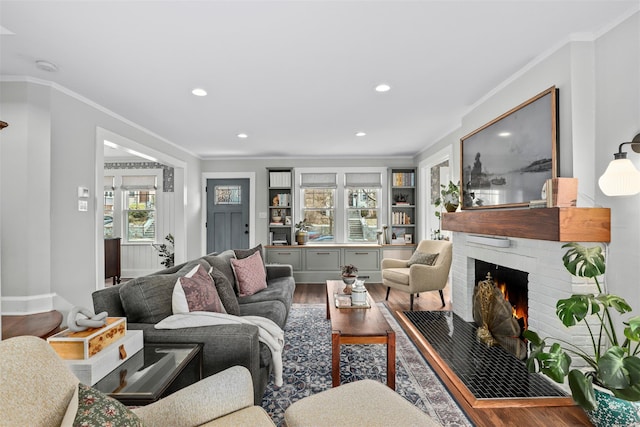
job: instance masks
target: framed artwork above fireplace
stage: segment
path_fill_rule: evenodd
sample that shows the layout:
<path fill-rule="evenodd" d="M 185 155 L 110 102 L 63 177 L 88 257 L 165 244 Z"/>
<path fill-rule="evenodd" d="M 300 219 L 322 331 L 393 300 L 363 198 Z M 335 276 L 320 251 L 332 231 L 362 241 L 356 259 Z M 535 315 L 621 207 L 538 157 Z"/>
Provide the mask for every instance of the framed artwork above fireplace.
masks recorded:
<path fill-rule="evenodd" d="M 461 138 L 461 159 L 462 209 L 474 209 L 526 207 L 531 200 L 540 200 L 542 188 L 547 179 L 557 178 L 557 162 L 558 88 L 552 86 L 465 136 Z"/>

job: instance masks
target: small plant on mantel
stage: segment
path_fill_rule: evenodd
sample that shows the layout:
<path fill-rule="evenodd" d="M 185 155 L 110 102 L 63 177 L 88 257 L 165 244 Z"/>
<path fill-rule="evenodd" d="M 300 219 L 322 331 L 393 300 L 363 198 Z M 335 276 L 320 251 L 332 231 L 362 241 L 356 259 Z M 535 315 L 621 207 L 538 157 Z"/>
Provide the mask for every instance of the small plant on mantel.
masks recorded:
<path fill-rule="evenodd" d="M 568 243 L 562 246 L 568 249 L 562 259 L 565 267 L 573 276 L 592 279 L 597 287 L 599 295 L 587 294 L 577 294 L 565 299 L 559 300 L 556 305 L 556 314 L 566 327 L 571 327 L 583 322 L 589 333 L 592 352 L 588 352 L 570 342 L 558 339 L 548 338 L 542 339 L 530 329 L 524 332 L 524 337 L 529 340 L 531 352 L 527 362 L 528 369 L 532 372 L 539 371 L 558 383 L 562 383 L 567 376 L 573 399 L 592 417 L 591 411 L 595 410 L 602 394 L 596 400 L 593 384 L 608 390 L 617 398 L 628 401 L 640 401 L 640 391 L 640 316 L 635 316 L 623 322 L 616 314 L 615 320 L 621 322 L 617 326 L 612 315 L 612 309 L 619 314 L 631 313 L 632 309 L 623 298 L 605 292 L 597 278 L 605 273 L 605 259 L 601 246 L 585 247 L 577 243 Z M 569 369 L 572 361 L 570 355 L 580 357 L 588 365 L 586 369 Z M 621 329 L 624 334 L 624 341 L 619 340 L 618 335 Z M 547 350 L 547 339 L 552 342 Z"/>

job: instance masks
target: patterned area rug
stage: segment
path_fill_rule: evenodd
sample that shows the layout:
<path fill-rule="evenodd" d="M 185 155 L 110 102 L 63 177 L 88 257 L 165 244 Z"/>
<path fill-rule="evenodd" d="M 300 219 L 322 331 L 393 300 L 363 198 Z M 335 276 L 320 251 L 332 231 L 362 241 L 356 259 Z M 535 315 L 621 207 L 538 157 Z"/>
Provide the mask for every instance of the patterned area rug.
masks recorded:
<path fill-rule="evenodd" d="M 285 329 L 285 347 L 283 353 L 284 377 L 284 386 L 277 388 L 271 381 L 266 390 L 262 405 L 269 414 L 276 425 L 283 426 L 283 414 L 287 407 L 298 400 L 331 388 L 331 334 L 330 321 L 326 319 L 326 309 L 324 304 L 293 304 Z M 469 421 L 443 385 L 385 306 L 378 302 L 388 322 L 396 332 L 396 391 L 420 409 L 445 426 L 473 426 Z M 341 383 L 368 378 L 376 380 L 386 384 L 386 347 L 382 345 L 345 345 L 341 351 Z"/>

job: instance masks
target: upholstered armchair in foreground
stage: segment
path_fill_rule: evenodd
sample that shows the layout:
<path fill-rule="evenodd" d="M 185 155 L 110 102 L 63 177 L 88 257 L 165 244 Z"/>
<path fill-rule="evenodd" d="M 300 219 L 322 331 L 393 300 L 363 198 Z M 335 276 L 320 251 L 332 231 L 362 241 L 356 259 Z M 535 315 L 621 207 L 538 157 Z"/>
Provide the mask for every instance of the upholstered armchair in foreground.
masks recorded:
<path fill-rule="evenodd" d="M 441 240 L 421 240 L 410 260 L 403 260 L 387 258 L 383 259 L 381 263 L 383 285 L 387 287 L 386 299 L 388 299 L 391 288 L 399 290 L 410 294 L 410 310 L 413 311 L 414 294 L 430 291 L 439 291 L 443 308 L 445 304 L 443 290 L 446 285 L 452 261 L 452 242 Z"/>
<path fill-rule="evenodd" d="M 241 426 L 275 426 L 267 414 L 261 407 L 253 405 L 253 383 L 249 372 L 245 367 L 236 366 L 215 374 L 149 405 L 130 410 L 111 399 L 87 387 L 80 387 L 77 379 L 47 342 L 39 338 L 28 336 L 23 336 L 0 341 L 0 425 L 5 426 L 22 426 L 46 427 L 71 425 L 77 414 L 89 412 L 87 402 L 99 406 L 93 402 L 102 399 L 110 415 L 119 411 L 125 420 L 110 420 L 112 425 L 126 425 L 163 426 L 175 427 L 232 425 Z M 80 396 L 75 392 L 80 388 Z"/>

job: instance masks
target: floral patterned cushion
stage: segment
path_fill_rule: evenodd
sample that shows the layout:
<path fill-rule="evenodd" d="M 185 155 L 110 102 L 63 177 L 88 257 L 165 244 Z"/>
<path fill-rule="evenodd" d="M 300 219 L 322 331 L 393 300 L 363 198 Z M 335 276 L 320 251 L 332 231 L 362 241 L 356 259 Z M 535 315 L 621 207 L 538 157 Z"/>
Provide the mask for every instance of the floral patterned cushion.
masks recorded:
<path fill-rule="evenodd" d="M 116 400 L 86 385 L 79 383 L 78 388 L 78 410 L 73 423 L 73 427 L 106 426 L 131 427 L 139 426 L 142 427 L 142 422 L 135 414 L 124 405 Z"/>
<path fill-rule="evenodd" d="M 266 289 L 266 274 L 261 256 L 259 252 L 256 252 L 246 258 L 242 259 L 231 259 L 231 263 L 239 289 L 239 295 L 240 297 L 252 295 L 261 290 Z"/>
<path fill-rule="evenodd" d="M 177 278 L 172 297 L 172 310 L 174 314 L 191 312 L 196 311 L 206 311 L 222 313 L 227 313 L 222 303 L 212 278 L 202 265 L 198 264 L 186 276 Z"/>

